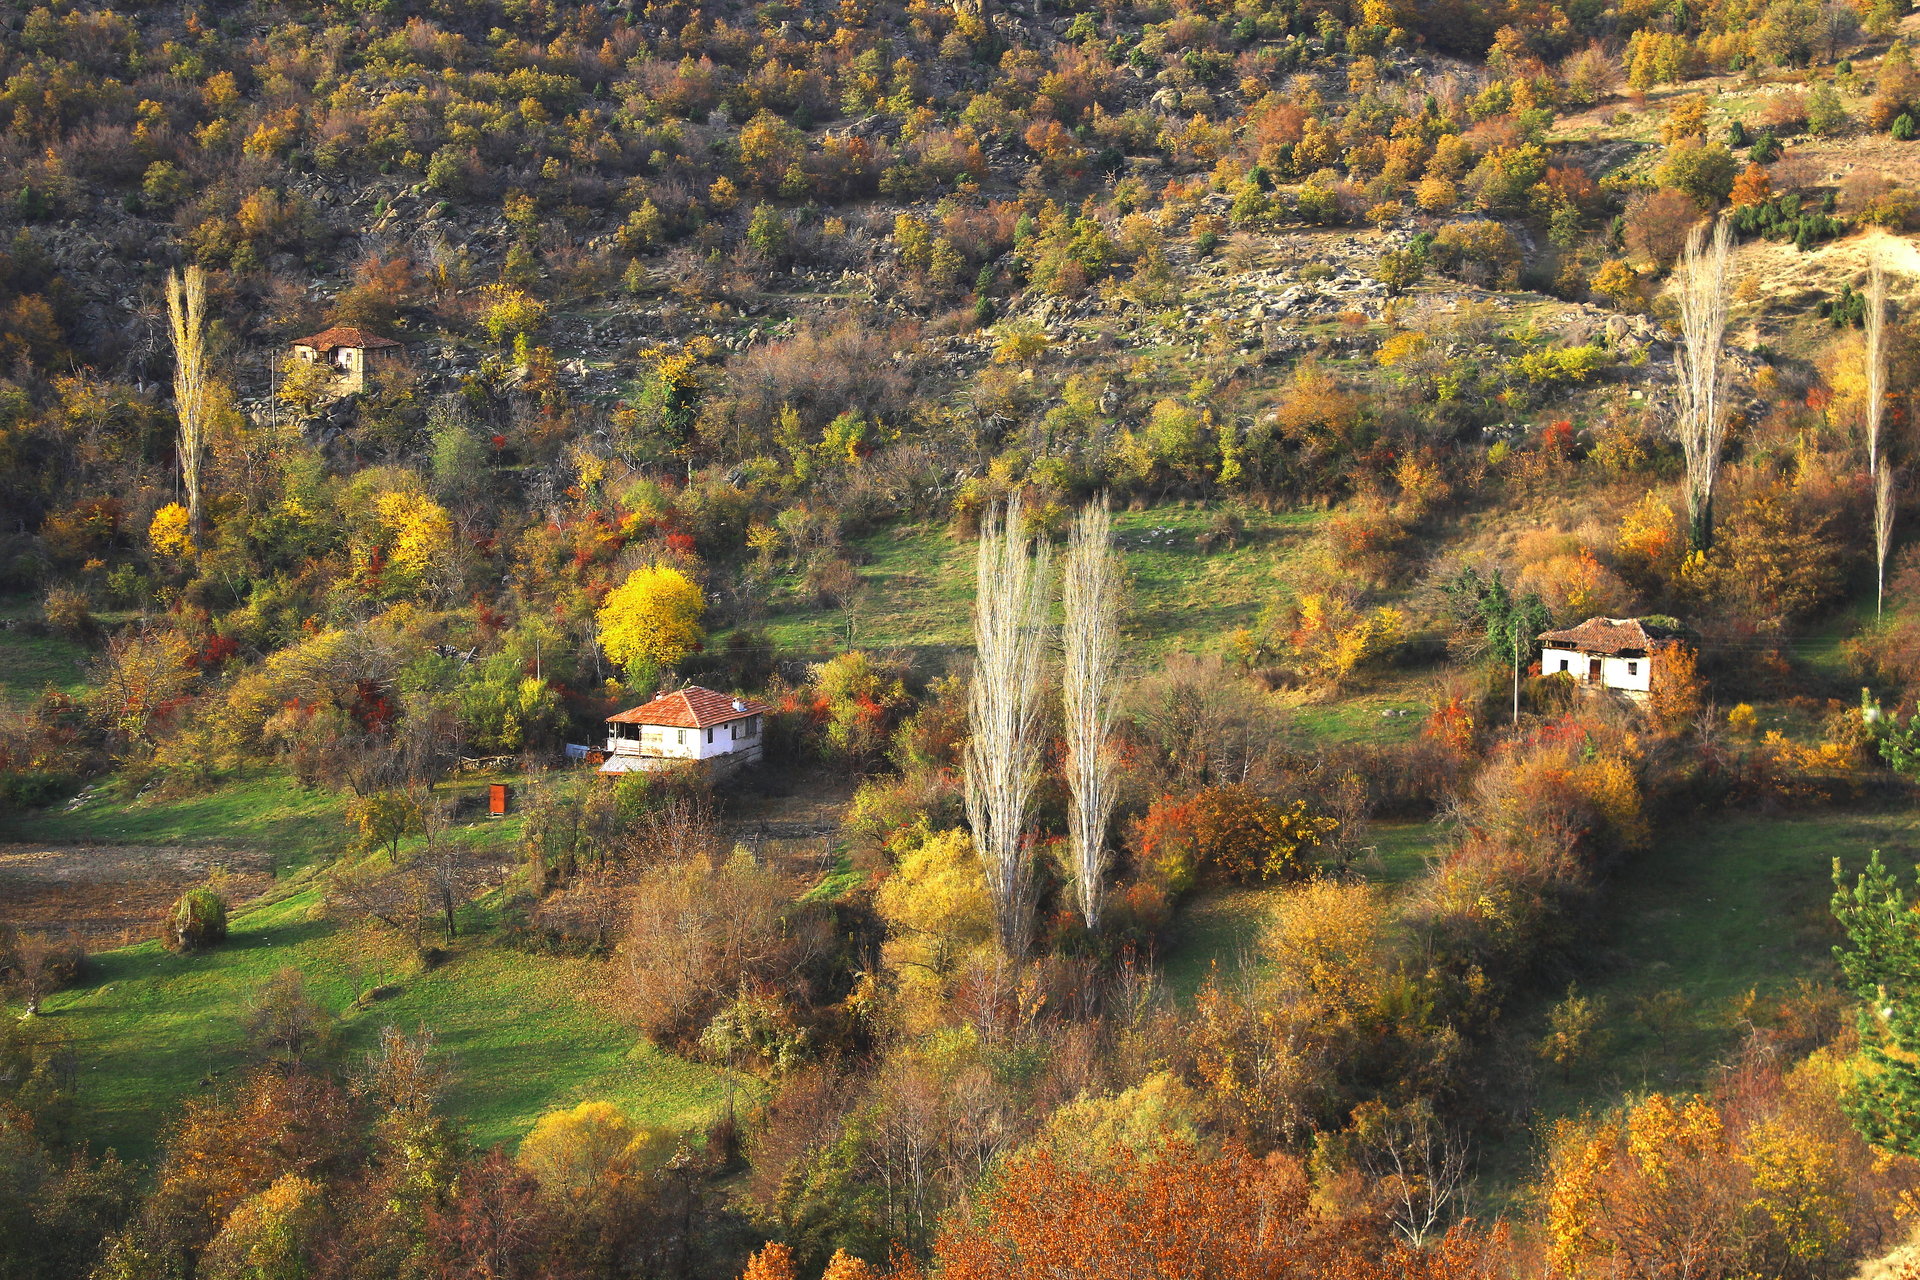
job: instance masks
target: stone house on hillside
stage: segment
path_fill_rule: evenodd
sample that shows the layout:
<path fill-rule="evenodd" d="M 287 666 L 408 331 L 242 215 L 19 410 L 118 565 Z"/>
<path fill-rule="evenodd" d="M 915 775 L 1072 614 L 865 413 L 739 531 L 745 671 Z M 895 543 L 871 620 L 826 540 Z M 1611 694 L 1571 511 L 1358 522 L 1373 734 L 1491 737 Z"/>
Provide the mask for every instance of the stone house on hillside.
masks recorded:
<path fill-rule="evenodd" d="M 398 357 L 405 350 L 402 343 L 353 326 L 335 326 L 316 334 L 294 340 L 292 347 L 295 356 L 310 363 L 325 365 L 335 372 L 335 390 L 342 395 L 365 391 L 367 374 L 384 362 Z"/>
<path fill-rule="evenodd" d="M 1594 617 L 1571 627 L 1540 634 L 1542 675 L 1567 674 L 1583 691 L 1615 693 L 1638 702 L 1650 697 L 1654 671 L 1664 651 L 1681 641 L 1684 632 L 1669 620 Z"/>

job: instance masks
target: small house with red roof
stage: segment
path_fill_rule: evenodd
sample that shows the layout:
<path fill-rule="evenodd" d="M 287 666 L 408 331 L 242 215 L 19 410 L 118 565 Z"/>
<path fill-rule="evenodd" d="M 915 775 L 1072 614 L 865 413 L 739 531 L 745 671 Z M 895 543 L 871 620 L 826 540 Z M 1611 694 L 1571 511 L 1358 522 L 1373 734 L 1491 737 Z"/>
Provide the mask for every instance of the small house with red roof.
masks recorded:
<path fill-rule="evenodd" d="M 714 761 L 728 768 L 760 761 L 765 717 L 771 708 L 755 699 L 737 697 L 690 685 L 606 718 L 608 729 L 602 773 L 620 773 L 664 768 L 687 761 Z"/>
<path fill-rule="evenodd" d="M 316 364 L 324 364 L 335 372 L 337 388 L 343 395 L 365 391 L 367 374 L 385 361 L 398 357 L 405 350 L 402 343 L 353 326 L 335 326 L 312 335 L 294 340 L 292 347 L 295 357 Z"/>
<path fill-rule="evenodd" d="M 1541 645 L 1541 670 L 1543 675 L 1567 674 L 1579 688 L 1593 692 L 1612 692 L 1640 702 L 1650 696 L 1654 671 L 1664 650 L 1681 642 L 1685 631 L 1671 619 L 1595 617 L 1569 628 L 1544 632 L 1538 638 Z"/>

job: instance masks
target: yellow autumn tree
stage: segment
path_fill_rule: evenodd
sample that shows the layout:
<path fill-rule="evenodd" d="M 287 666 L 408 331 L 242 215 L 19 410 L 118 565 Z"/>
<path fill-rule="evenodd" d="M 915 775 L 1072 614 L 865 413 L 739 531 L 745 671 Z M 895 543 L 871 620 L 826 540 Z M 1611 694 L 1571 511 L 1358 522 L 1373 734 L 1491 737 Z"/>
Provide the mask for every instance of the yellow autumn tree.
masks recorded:
<path fill-rule="evenodd" d="M 336 396 L 336 371 L 327 363 L 308 360 L 292 354 L 282 363 L 276 394 L 279 401 L 298 419 L 311 418 Z"/>
<path fill-rule="evenodd" d="M 1788 1072 L 1753 1062 L 1727 1078 L 1728 1089 L 1716 1097 L 1651 1095 L 1603 1117 L 1560 1121 L 1552 1132 L 1544 1177 L 1537 1190 L 1556 1275 L 1572 1280 L 1666 1280 L 1679 1276 L 1826 1276 L 1851 1273 L 1853 1259 L 1874 1248 L 1899 1219 L 1914 1167 L 1910 1158 L 1875 1151 L 1855 1132 L 1842 1109 L 1850 1068 L 1824 1050 Z"/>
<path fill-rule="evenodd" d="M 1519 591 L 1538 593 L 1557 621 L 1568 624 L 1597 614 L 1614 615 L 1624 611 L 1632 598 L 1625 584 L 1585 547 L 1573 552 L 1553 555 L 1524 567 L 1518 579 Z"/>
<path fill-rule="evenodd" d="M 835 1252 L 822 1275 L 822 1280 L 883 1280 L 881 1272 L 870 1264 L 842 1249 Z"/>
<path fill-rule="evenodd" d="M 1696 651 L 1689 645 L 1674 643 L 1662 647 L 1654 656 L 1649 703 L 1649 709 L 1655 721 L 1666 731 L 1678 733 L 1691 728 L 1701 713 L 1705 699 L 1704 684 L 1699 674 Z"/>
<path fill-rule="evenodd" d="M 626 1177 L 645 1167 L 648 1150 L 663 1141 L 658 1135 L 635 1127 L 621 1109 L 604 1101 L 586 1101 L 574 1107 L 544 1114 L 523 1139 L 515 1161 L 536 1177 L 547 1194 L 564 1197 L 584 1198 L 600 1187 Z"/>
<path fill-rule="evenodd" d="M 1351 1026 L 1383 998 L 1391 970 L 1386 954 L 1391 922 L 1376 888 L 1366 883 L 1316 879 L 1287 891 L 1277 908 L 1262 947 L 1283 1000 L 1325 1024 Z"/>
<path fill-rule="evenodd" d="M 1559 1274 L 1571 1277 L 1616 1275 L 1652 1278 L 1685 1274 L 1732 1274 L 1740 1253 L 1740 1174 L 1719 1112 L 1704 1098 L 1675 1099 L 1655 1093 L 1623 1113 L 1598 1122 L 1561 1121 L 1554 1131 L 1544 1194 L 1548 1235 Z"/>
<path fill-rule="evenodd" d="M 668 566 L 650 565 L 634 570 L 623 583 L 609 592 L 597 615 L 601 644 L 610 659 L 629 672 L 633 684 L 642 685 L 659 669 L 674 665 L 699 648 L 705 637 L 701 622 L 707 604 L 700 588 L 680 570 Z"/>
<path fill-rule="evenodd" d="M 191 555 L 195 549 L 192 536 L 190 516 L 186 507 L 178 503 L 169 503 L 155 512 L 149 527 L 149 543 L 155 554 L 167 558 L 180 559 Z"/>
<path fill-rule="evenodd" d="M 252 1280 L 259 1277 L 305 1276 L 307 1253 L 325 1222 L 325 1195 L 321 1185 L 291 1172 L 281 1177 L 236 1207 L 203 1255 L 198 1273 L 209 1280 Z"/>
<path fill-rule="evenodd" d="M 1639 302 L 1642 283 L 1639 274 L 1628 262 L 1612 260 L 1601 265 L 1593 275 L 1590 286 L 1593 293 L 1611 301 L 1617 306 L 1623 307 Z"/>
<path fill-rule="evenodd" d="M 901 987 L 903 1010 L 908 1019 L 935 1007 L 937 993 L 968 957 L 988 947 L 993 936 L 993 919 L 984 876 L 969 834 L 958 829 L 930 833 L 922 820 L 888 842 L 896 864 L 875 895 L 875 907 L 889 934 L 882 953 L 888 968 L 896 974 Z"/>
<path fill-rule="evenodd" d="M 1686 548 L 1673 509 L 1658 493 L 1650 491 L 1623 516 L 1615 541 L 1615 554 L 1622 567 L 1645 585 L 1669 584 L 1679 572 Z"/>
<path fill-rule="evenodd" d="M 398 489 L 380 494 L 375 498 L 375 512 L 380 531 L 384 563 L 382 582 L 389 594 L 405 593 L 421 586 L 435 567 L 444 565 L 453 546 L 452 523 L 446 510 L 426 495 Z"/>

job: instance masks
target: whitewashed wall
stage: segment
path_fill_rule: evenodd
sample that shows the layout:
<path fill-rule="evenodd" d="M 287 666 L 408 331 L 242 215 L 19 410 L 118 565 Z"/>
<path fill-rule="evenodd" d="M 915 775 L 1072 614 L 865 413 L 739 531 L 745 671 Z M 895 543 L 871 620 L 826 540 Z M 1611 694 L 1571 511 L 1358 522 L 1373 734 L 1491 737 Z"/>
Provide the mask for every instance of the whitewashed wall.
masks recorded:
<path fill-rule="evenodd" d="M 1646 695 L 1650 690 L 1653 655 L 1637 658 L 1601 657 L 1601 686 L 1632 695 Z M 1542 674 L 1551 674 L 1564 670 L 1580 684 L 1587 684 L 1591 656 L 1570 649 L 1543 647 L 1541 661 Z"/>

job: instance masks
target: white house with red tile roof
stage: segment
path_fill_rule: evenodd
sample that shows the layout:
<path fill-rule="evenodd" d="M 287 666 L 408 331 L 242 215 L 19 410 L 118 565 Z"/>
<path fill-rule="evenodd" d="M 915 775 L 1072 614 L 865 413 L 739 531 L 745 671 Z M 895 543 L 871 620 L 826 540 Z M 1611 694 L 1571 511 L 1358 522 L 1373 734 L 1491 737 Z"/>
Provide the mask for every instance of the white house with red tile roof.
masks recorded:
<path fill-rule="evenodd" d="M 1678 642 L 1683 632 L 1668 621 L 1595 617 L 1569 628 L 1544 632 L 1538 638 L 1542 646 L 1541 670 L 1544 675 L 1567 673 L 1580 688 L 1596 692 L 1610 691 L 1640 702 L 1650 695 L 1653 671 L 1662 650 Z"/>
<path fill-rule="evenodd" d="M 761 760 L 765 716 L 772 708 L 757 700 L 732 696 L 697 686 L 688 686 L 607 718 L 608 732 L 602 774 L 665 768 L 684 761 L 721 760 L 729 767 Z"/>

